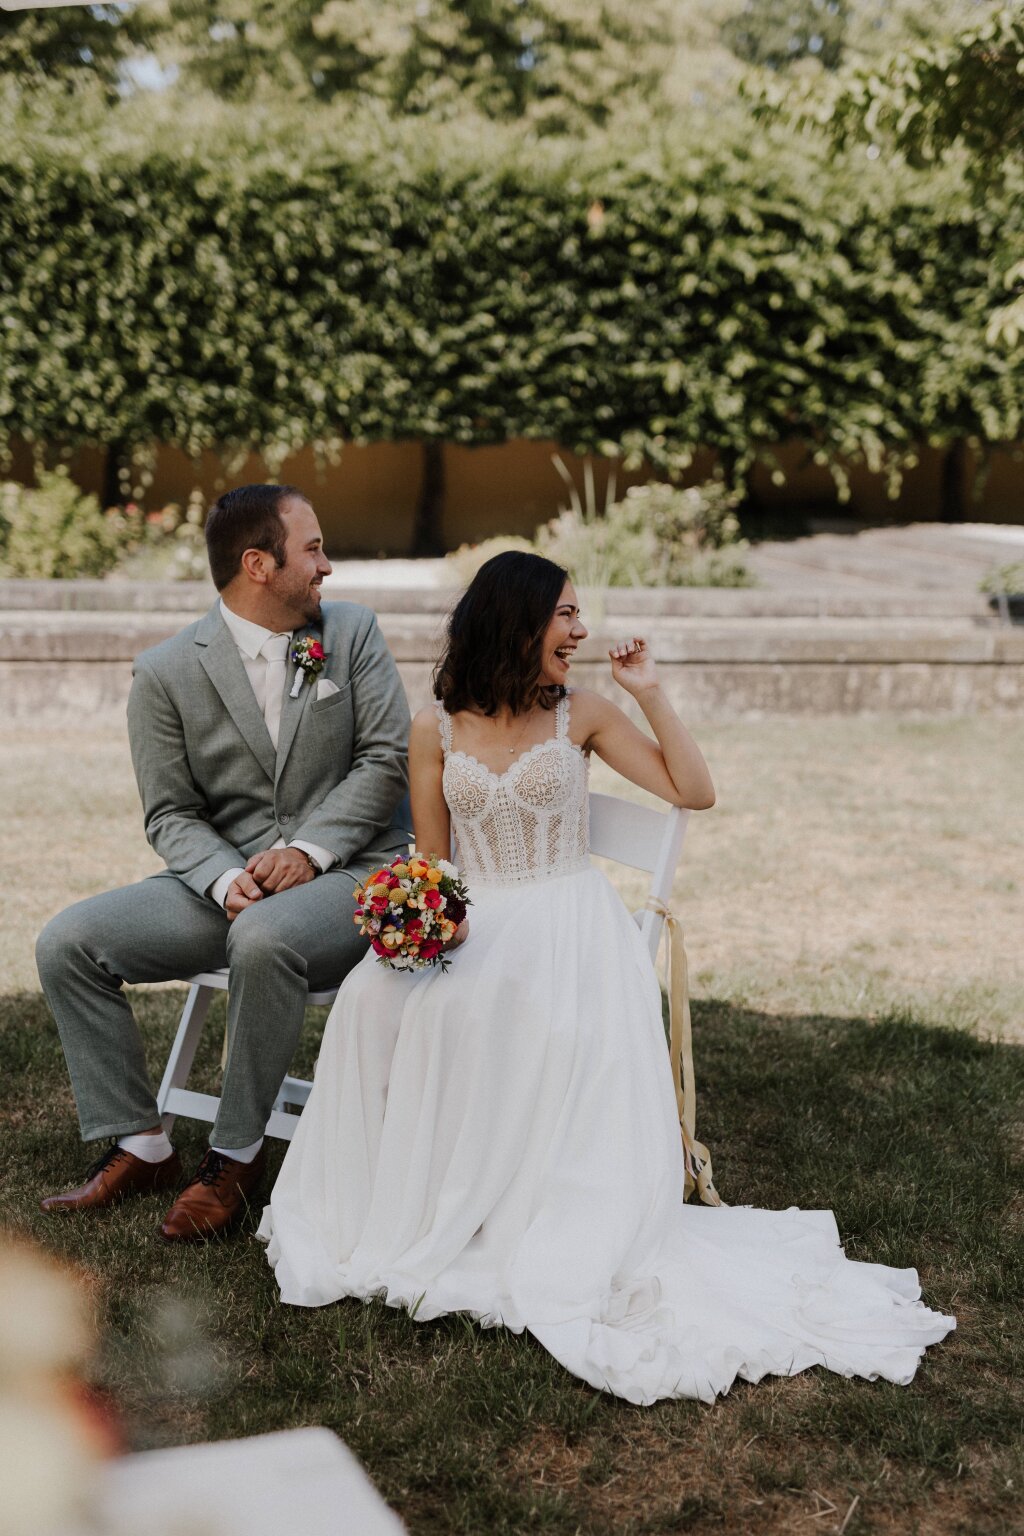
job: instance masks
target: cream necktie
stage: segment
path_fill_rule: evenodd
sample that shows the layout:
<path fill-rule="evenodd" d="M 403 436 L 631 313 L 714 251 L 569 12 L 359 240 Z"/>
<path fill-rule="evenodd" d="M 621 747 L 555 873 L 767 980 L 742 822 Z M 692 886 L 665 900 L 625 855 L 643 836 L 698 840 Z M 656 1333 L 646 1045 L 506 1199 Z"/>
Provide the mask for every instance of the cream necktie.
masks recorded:
<path fill-rule="evenodd" d="M 273 746 L 277 750 L 288 657 L 292 637 L 286 634 L 277 634 L 269 637 L 260 648 L 260 654 L 267 659 L 265 694 L 263 715 Z"/>

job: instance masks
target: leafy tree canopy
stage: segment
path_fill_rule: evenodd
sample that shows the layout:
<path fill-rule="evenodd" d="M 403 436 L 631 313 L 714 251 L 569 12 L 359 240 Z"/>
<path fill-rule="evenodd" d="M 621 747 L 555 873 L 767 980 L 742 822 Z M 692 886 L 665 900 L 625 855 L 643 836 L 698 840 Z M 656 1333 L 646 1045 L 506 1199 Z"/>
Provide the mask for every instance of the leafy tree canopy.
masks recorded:
<path fill-rule="evenodd" d="M 835 69 L 841 61 L 849 16 L 848 0 L 746 0 L 743 10 L 726 20 L 722 36 L 738 57 L 746 62 L 778 70 L 806 57 L 816 58 L 825 69 Z"/>
<path fill-rule="evenodd" d="M 15 75 L 30 85 L 56 81 L 66 86 L 97 86 L 107 95 L 116 95 L 126 62 L 144 52 L 155 40 L 160 28 L 159 18 L 146 7 L 132 4 L 96 4 L 14 12 L 0 11 L 0 75 Z"/>

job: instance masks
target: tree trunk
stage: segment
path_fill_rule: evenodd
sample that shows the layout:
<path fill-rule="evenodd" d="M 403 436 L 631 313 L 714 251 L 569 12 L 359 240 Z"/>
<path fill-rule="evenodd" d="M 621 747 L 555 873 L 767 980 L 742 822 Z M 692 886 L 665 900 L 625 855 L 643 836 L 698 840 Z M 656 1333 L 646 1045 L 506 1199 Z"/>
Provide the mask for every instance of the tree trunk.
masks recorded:
<path fill-rule="evenodd" d="M 429 438 L 422 443 L 423 474 L 415 516 L 412 543 L 410 553 L 412 557 L 434 557 L 442 555 L 445 551 L 442 529 L 443 521 L 445 484 L 444 467 L 444 443 Z"/>
<path fill-rule="evenodd" d="M 736 510 L 743 536 L 757 540 L 769 536 L 771 520 L 767 509 L 753 491 L 751 480 L 753 465 L 749 465 L 741 475 L 738 470 L 739 452 L 732 448 L 720 448 L 717 454 L 726 484 L 740 493 L 741 498 Z"/>
<path fill-rule="evenodd" d="M 116 440 L 108 445 L 105 462 L 102 492 L 102 504 L 104 508 L 120 506 L 123 500 L 120 479 L 120 473 L 125 463 L 126 449 L 125 444 Z"/>
<path fill-rule="evenodd" d="M 940 493 L 940 517 L 942 521 L 950 523 L 967 521 L 968 515 L 967 466 L 967 443 L 962 439 L 956 439 L 949 445 L 943 462 Z"/>

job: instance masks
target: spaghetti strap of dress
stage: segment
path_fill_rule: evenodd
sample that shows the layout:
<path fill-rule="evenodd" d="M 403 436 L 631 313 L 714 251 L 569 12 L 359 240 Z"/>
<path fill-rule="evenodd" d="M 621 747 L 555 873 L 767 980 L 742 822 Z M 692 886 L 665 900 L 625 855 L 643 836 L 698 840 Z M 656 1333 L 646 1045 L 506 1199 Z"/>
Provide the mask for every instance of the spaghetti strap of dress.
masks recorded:
<path fill-rule="evenodd" d="M 568 737 L 569 731 L 571 703 L 571 691 L 567 689 L 556 705 L 555 716 L 555 736 L 560 739 Z"/>
<path fill-rule="evenodd" d="M 452 751 L 452 720 L 441 700 L 436 700 L 435 704 L 443 752 L 446 757 Z"/>

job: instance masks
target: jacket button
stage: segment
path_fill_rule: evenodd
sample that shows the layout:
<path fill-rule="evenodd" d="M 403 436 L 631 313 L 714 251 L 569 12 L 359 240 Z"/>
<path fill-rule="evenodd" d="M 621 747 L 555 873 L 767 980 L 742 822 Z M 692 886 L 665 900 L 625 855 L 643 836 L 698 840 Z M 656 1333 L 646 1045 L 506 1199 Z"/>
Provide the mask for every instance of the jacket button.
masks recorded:
<path fill-rule="evenodd" d="M 280 824 L 285 825 L 289 823 L 294 819 L 292 815 L 288 814 L 281 814 L 278 818 Z"/>

